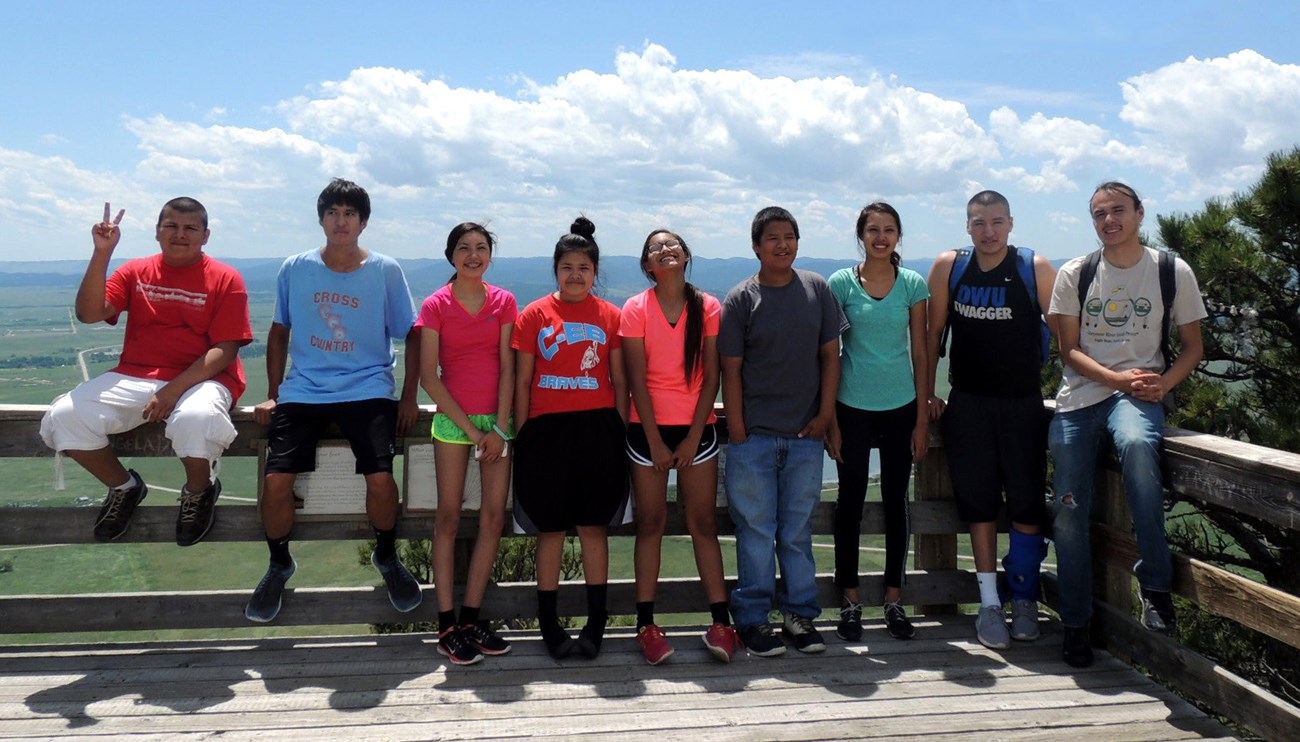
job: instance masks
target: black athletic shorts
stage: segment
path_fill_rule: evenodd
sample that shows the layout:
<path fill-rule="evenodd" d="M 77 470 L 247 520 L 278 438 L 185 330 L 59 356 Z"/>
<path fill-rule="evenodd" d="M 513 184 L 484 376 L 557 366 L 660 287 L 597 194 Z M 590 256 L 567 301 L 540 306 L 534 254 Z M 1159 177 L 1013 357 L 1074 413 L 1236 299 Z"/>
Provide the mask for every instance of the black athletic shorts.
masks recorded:
<path fill-rule="evenodd" d="M 349 443 L 356 460 L 356 473 L 363 475 L 393 471 L 393 459 L 395 452 L 398 402 L 390 399 L 369 399 L 356 401 L 318 404 L 306 403 L 281 403 L 274 408 L 268 435 L 267 473 L 294 473 L 313 472 L 316 467 L 316 447 L 321 435 L 330 424 L 336 424 Z"/>
<path fill-rule="evenodd" d="M 654 466 L 644 427 L 639 423 L 629 423 L 627 432 L 625 449 L 628 457 L 633 464 L 649 467 Z M 715 424 L 708 424 L 704 427 L 692 464 L 701 463 L 717 456 L 720 450 Z M 670 450 L 675 450 L 686 437 L 690 429 L 689 425 L 661 425 L 657 427 L 661 438 Z"/>
<path fill-rule="evenodd" d="M 966 522 L 990 522 L 998 519 L 1005 490 L 1007 514 L 1011 521 L 1027 525 L 1043 525 L 1045 520 L 1046 440 L 1048 417 L 1041 398 L 998 398 L 975 395 L 953 390 L 942 418 L 944 442 L 959 517 Z"/>
<path fill-rule="evenodd" d="M 621 525 L 629 505 L 628 461 L 623 449 L 627 426 L 613 407 L 593 410 L 545 414 L 528 420 L 517 433 L 514 443 L 514 514 L 517 530 L 531 534 L 565 531 L 576 526 Z"/>

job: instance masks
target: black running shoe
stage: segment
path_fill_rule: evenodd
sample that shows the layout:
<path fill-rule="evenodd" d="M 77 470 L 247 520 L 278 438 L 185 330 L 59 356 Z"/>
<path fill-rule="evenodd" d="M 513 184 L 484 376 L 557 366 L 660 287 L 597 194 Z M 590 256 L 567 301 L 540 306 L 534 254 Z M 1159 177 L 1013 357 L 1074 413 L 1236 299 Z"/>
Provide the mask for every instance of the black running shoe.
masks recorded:
<path fill-rule="evenodd" d="M 191 493 L 184 485 L 179 499 L 180 507 L 176 527 L 176 543 L 182 547 L 192 545 L 203 539 L 215 522 L 215 507 L 223 487 L 218 478 L 209 487 L 198 493 Z"/>
<path fill-rule="evenodd" d="M 419 583 L 395 555 L 383 560 L 378 559 L 377 552 L 372 552 L 372 564 L 385 581 L 391 604 L 398 611 L 404 613 L 414 610 L 422 601 L 422 591 Z"/>
<path fill-rule="evenodd" d="M 283 592 L 286 582 L 296 573 L 296 563 L 292 561 L 287 567 L 271 563 L 266 573 L 255 589 L 245 609 L 246 618 L 257 623 L 266 623 L 275 619 L 281 609 Z"/>
<path fill-rule="evenodd" d="M 474 664 L 482 660 L 484 656 L 473 644 L 464 633 L 461 627 L 453 627 L 440 633 L 436 650 L 455 665 L 469 665 Z"/>
<path fill-rule="evenodd" d="M 906 614 L 904 607 L 899 602 L 885 602 L 884 607 L 884 618 L 888 630 L 892 637 L 896 639 L 905 640 L 913 638 L 915 631 L 913 626 Z"/>
<path fill-rule="evenodd" d="M 815 627 L 811 618 L 801 616 L 791 613 L 785 613 L 783 624 L 783 633 L 790 638 L 797 650 L 804 653 L 818 653 L 824 651 L 826 647 L 823 638 Z"/>
<path fill-rule="evenodd" d="M 847 603 L 840 608 L 840 620 L 836 627 L 836 633 L 839 637 L 847 642 L 860 642 L 863 635 L 863 630 L 861 622 L 862 606 L 858 603 Z"/>
<path fill-rule="evenodd" d="M 461 632 L 482 654 L 490 656 L 497 656 L 509 653 L 511 649 L 511 645 L 492 630 L 487 622 L 461 625 L 459 628 Z"/>
<path fill-rule="evenodd" d="M 109 489 L 94 525 L 94 537 L 97 541 L 106 542 L 114 541 L 126 532 L 135 509 L 148 493 L 148 489 L 143 479 L 133 469 L 128 472 L 138 484 L 125 490 Z"/>
<path fill-rule="evenodd" d="M 779 637 L 775 635 L 770 624 L 766 623 L 761 623 L 748 626 L 739 627 L 737 631 L 748 652 L 754 655 L 764 657 L 774 657 L 785 653 L 786 647 Z"/>

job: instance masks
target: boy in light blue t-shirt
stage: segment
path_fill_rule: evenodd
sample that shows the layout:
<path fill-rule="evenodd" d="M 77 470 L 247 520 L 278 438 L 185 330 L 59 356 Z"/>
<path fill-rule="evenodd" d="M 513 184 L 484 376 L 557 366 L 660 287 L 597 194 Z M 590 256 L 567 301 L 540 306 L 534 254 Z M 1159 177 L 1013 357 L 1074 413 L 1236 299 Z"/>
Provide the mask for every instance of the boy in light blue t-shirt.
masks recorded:
<path fill-rule="evenodd" d="M 421 603 L 421 587 L 396 556 L 395 544 L 398 492 L 392 469 L 397 435 L 404 435 L 417 417 L 419 334 L 413 327 L 414 313 L 407 282 L 397 261 L 361 247 L 358 240 L 371 214 L 367 191 L 350 181 L 335 179 L 321 192 L 316 206 L 326 245 L 288 258 L 279 270 L 275 313 L 267 344 L 268 400 L 255 407 L 255 419 L 270 428 L 261 513 L 270 552 L 270 567 L 246 606 L 245 617 L 256 622 L 271 622 L 279 612 L 284 585 L 297 569 L 287 546 L 294 521 L 294 484 L 298 473 L 314 471 L 318 437 L 329 424 L 337 425 L 349 442 L 357 462 L 355 470 L 366 478 L 366 510 L 377 539 L 371 562 L 384 578 L 393 607 L 406 613 Z M 395 338 L 406 338 L 406 371 L 400 402 L 395 393 Z M 286 360 L 294 359 L 286 377 Z"/>

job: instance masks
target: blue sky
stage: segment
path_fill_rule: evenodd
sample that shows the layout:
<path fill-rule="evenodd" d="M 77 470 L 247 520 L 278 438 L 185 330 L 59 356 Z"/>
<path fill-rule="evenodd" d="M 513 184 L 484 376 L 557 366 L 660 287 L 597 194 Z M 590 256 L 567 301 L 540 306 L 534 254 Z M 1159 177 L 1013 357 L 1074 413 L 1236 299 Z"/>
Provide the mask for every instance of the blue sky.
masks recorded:
<path fill-rule="evenodd" d="M 320 245 L 314 197 L 333 174 L 355 179 L 371 191 L 376 210 L 362 244 L 401 257 L 435 256 L 450 227 L 462 220 L 489 220 L 505 256 L 547 254 L 579 211 L 594 219 L 604 251 L 632 255 L 649 229 L 665 224 L 681 232 L 700 256 L 747 256 L 749 218 L 765 204 L 783 204 L 800 219 L 804 255 L 842 258 L 855 253 L 852 225 L 862 204 L 884 198 L 903 213 L 905 255 L 925 258 L 964 242 L 964 201 L 982 187 L 1008 195 L 1017 221 L 1012 240 L 1059 259 L 1090 250 L 1096 239 L 1086 218 L 1087 197 L 1102 179 L 1126 179 L 1146 197 L 1149 229 L 1155 214 L 1189 210 L 1253 183 L 1267 153 L 1300 145 L 1300 6 L 1292 2 L 1198 2 L 1119 4 L 1052 2 L 774 3 L 763 2 L 349 3 L 6 3 L 0 86 L 0 260 L 83 258 L 90 253 L 89 229 L 108 200 L 127 209 L 121 256 L 151 254 L 153 218 L 166 197 L 192 194 L 207 203 L 212 219 L 211 253 L 230 256 L 282 256 Z"/>

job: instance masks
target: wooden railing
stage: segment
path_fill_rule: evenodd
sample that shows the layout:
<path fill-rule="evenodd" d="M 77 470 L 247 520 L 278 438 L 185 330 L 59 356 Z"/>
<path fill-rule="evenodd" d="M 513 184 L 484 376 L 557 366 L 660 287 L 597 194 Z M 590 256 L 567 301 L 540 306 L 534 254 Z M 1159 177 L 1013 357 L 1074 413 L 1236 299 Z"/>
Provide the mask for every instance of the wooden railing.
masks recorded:
<path fill-rule="evenodd" d="M 1094 534 L 1096 612 L 1093 624 L 1093 642 L 1126 661 L 1140 664 L 1172 685 L 1266 738 L 1286 738 L 1300 728 L 1300 709 L 1239 678 L 1172 639 L 1147 631 L 1133 617 L 1135 544 L 1122 484 L 1113 464 L 1098 479 Z M 0 596 L 0 634 L 247 627 L 242 611 L 250 590 Z M 1167 430 L 1168 484 L 1181 497 L 1221 506 L 1290 529 L 1300 529 L 1300 456 L 1173 428 Z M 917 468 L 911 514 L 914 559 L 905 594 L 921 613 L 954 612 L 959 604 L 977 602 L 978 594 L 972 572 L 958 568 L 957 541 L 966 528 L 956 515 L 942 442 L 936 435 L 930 455 Z M 1175 592 L 1212 613 L 1224 616 L 1294 647 L 1300 647 L 1300 598 L 1183 555 L 1175 555 Z M 411 614 L 397 614 L 378 587 L 296 588 L 277 621 L 277 625 L 325 625 L 436 620 L 436 603 L 427 585 L 425 602 Z M 96 508 L 0 508 L 0 546 L 90 543 Z M 36 432 L 45 406 L 0 405 L 0 457 L 49 457 Z M 224 505 L 207 542 L 262 542 L 263 534 L 255 505 Z M 535 588 L 530 582 L 493 585 L 485 597 L 484 614 L 505 618 L 529 618 L 535 613 Z M 373 536 L 363 515 L 353 519 L 301 521 L 294 527 L 294 540 L 361 540 Z M 145 507 L 138 510 L 125 542 L 173 542 L 175 510 Z M 695 578 L 662 579 L 655 607 L 664 614 L 699 611 L 699 584 Z M 148 425 L 114 438 L 113 446 L 124 456 L 171 456 L 160 425 Z M 257 456 L 264 429 L 252 421 L 249 407 L 234 414 L 239 436 L 226 456 Z M 432 532 L 432 515 L 403 515 L 398 526 L 400 538 L 427 538 Z M 609 603 L 613 613 L 629 613 L 635 602 L 632 582 L 611 581 Z M 582 616 L 586 605 L 580 584 L 564 584 L 560 590 L 561 613 Z M 882 505 L 872 501 L 864 508 L 863 534 L 884 533 Z M 815 516 L 814 533 L 831 534 L 833 503 L 821 503 Z M 822 605 L 835 606 L 839 598 L 829 575 L 818 577 Z M 882 574 L 863 574 L 862 594 L 879 596 L 884 590 Z M 686 534 L 683 513 L 670 508 L 668 534 Z M 718 508 L 718 527 L 722 535 L 734 532 L 726 507 Z M 465 513 L 460 533 L 473 534 L 476 528 L 474 513 Z M 1046 604 L 1055 605 L 1054 579 L 1045 578 Z M 432 411 L 424 408 L 418 430 L 428 430 Z M 634 526 L 611 529 L 611 536 L 632 536 Z"/>

